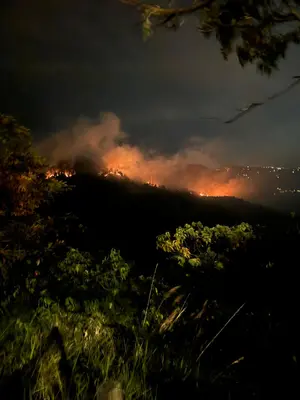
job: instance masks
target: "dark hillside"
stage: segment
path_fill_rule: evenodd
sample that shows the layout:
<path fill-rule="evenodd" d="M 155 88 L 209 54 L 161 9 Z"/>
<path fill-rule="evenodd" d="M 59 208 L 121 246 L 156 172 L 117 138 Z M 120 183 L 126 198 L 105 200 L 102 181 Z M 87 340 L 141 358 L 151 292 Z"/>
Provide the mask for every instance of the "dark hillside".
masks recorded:
<path fill-rule="evenodd" d="M 274 225 L 278 227 L 286 221 L 287 217 L 282 213 L 235 198 L 226 197 L 222 198 L 214 197 L 206 198 L 193 195 L 187 192 L 173 191 L 148 185 L 136 183 L 125 179 L 106 178 L 89 174 L 77 174 L 69 180 L 69 184 L 74 185 L 74 189 L 66 194 L 56 202 L 56 207 L 59 212 L 70 212 L 75 214 L 88 229 L 85 236 L 89 250 L 92 243 L 96 250 L 101 242 L 101 248 L 107 250 L 113 247 L 119 248 L 124 256 L 136 260 L 145 259 L 145 254 L 153 268 L 153 261 L 148 258 L 154 253 L 156 236 L 167 231 L 173 231 L 177 227 L 193 221 L 201 221 L 204 225 L 213 226 L 217 224 L 234 225 L 243 221 L 253 224 Z"/>

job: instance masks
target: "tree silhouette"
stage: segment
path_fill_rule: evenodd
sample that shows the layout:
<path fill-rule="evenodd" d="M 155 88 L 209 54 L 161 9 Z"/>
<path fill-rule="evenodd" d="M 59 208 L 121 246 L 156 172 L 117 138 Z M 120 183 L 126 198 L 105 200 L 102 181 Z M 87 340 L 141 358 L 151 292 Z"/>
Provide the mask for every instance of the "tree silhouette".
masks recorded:
<path fill-rule="evenodd" d="M 183 24 L 185 16 L 194 15 L 198 20 L 198 29 L 204 37 L 209 38 L 214 35 L 220 44 L 220 49 L 225 61 L 231 53 L 235 53 L 242 67 L 248 64 L 255 64 L 258 70 L 263 74 L 269 75 L 278 68 L 278 62 L 285 58 L 288 47 L 291 43 L 300 44 L 300 0 L 227 0 L 223 1 L 217 0 L 190 0 L 190 5 L 186 7 L 163 6 L 162 0 L 161 6 L 153 3 L 141 2 L 137 0 L 119 0 L 123 3 L 133 6 L 141 13 L 144 37 L 148 38 L 156 27 L 161 26 L 171 29 L 177 29 Z"/>
<path fill-rule="evenodd" d="M 41 214 L 42 208 L 46 208 L 47 204 L 57 194 L 67 190 L 67 184 L 52 177 L 47 179 L 46 174 L 48 167 L 44 159 L 38 156 L 31 147 L 32 139 L 29 130 L 18 124 L 13 117 L 0 114 L 0 298 L 9 301 L 11 295 L 17 287 L 21 287 L 20 283 L 25 281 L 24 276 L 33 276 L 35 268 L 40 264 L 41 260 L 47 253 L 46 249 L 53 249 L 49 245 L 49 236 L 45 235 L 51 231 L 51 241 L 55 237 L 55 245 L 59 244 L 52 218 Z"/>
<path fill-rule="evenodd" d="M 38 207 L 44 202 L 50 199 L 53 194 L 63 189 L 65 184 L 54 179 L 46 179 L 45 173 L 46 173 L 48 166 L 43 158 L 39 157 L 32 149 L 32 138 L 29 130 L 18 124 L 13 117 L 0 114 L 0 217 L 26 216 L 34 214 Z"/>

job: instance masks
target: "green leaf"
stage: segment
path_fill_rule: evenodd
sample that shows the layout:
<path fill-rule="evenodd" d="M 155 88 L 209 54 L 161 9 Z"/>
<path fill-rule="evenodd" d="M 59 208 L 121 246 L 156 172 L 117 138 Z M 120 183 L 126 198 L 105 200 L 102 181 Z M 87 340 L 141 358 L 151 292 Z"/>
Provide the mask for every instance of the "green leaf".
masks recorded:
<path fill-rule="evenodd" d="M 149 39 L 153 32 L 152 29 L 152 24 L 149 17 L 146 17 L 142 25 L 143 33 L 143 40 L 145 41 Z"/>
<path fill-rule="evenodd" d="M 216 269 L 221 270 L 225 267 L 224 266 L 222 262 L 220 261 L 216 262 L 216 263 L 215 267 L 216 265 Z"/>
<path fill-rule="evenodd" d="M 188 262 L 192 267 L 196 267 L 201 266 L 201 262 L 199 258 L 192 258 L 188 260 Z"/>

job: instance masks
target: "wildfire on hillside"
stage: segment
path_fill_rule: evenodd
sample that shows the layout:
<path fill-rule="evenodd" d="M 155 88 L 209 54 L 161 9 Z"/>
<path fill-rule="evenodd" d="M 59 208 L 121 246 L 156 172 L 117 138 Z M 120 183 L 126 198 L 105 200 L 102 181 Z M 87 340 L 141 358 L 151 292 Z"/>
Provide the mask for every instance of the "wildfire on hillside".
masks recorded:
<path fill-rule="evenodd" d="M 147 179 L 142 179 L 137 176 L 136 171 L 134 175 L 127 174 L 116 168 L 108 168 L 99 172 L 98 175 L 107 178 L 128 179 L 146 184 L 153 187 L 162 187 L 172 189 L 186 189 L 192 194 L 202 197 L 217 197 L 234 196 L 239 197 L 241 194 L 243 185 L 241 181 L 236 179 L 224 179 L 224 172 L 229 173 L 228 169 L 223 172 L 217 171 L 212 171 L 192 177 L 190 173 L 186 173 L 178 171 L 177 182 L 175 181 L 174 177 L 166 181 L 158 177 L 157 175 L 155 180 L 150 173 L 148 179 L 144 169 L 142 176 L 143 175 Z M 66 168 L 52 167 L 47 171 L 46 176 L 47 179 L 60 176 L 71 177 L 76 173 L 74 169 L 70 168 Z"/>
<path fill-rule="evenodd" d="M 50 163 L 54 165 L 63 159 L 71 161 L 71 167 L 77 171 L 96 173 L 105 177 L 114 177 L 120 179 L 127 179 L 157 187 L 179 190 L 183 189 L 203 197 L 207 196 L 220 197 L 226 196 L 235 197 L 247 197 L 252 190 L 251 182 L 232 176 L 230 170 L 223 169 L 216 170 L 219 166 L 212 158 L 193 143 L 172 155 L 164 155 L 150 149 L 146 151 L 138 146 L 130 144 L 126 141 L 128 137 L 120 128 L 120 120 L 114 115 L 106 114 L 99 123 L 93 124 L 85 120 L 80 121 L 70 130 L 59 133 L 43 141 L 39 146 L 40 153 L 47 157 Z M 70 176 L 74 174 L 69 168 L 60 166 L 59 171 L 52 170 L 48 172 L 48 177 L 61 175 Z"/>
<path fill-rule="evenodd" d="M 177 176 L 168 176 L 168 179 L 164 179 L 164 174 L 160 179 L 159 175 L 155 175 L 155 180 L 150 171 L 148 175 L 144 169 L 142 174 L 142 178 L 139 177 L 136 170 L 134 170 L 134 174 L 130 174 L 131 171 L 122 171 L 117 168 L 107 168 L 97 173 L 98 175 L 107 178 L 127 179 L 146 184 L 153 187 L 162 187 L 172 189 L 185 189 L 192 194 L 202 197 L 224 197 L 228 196 L 233 197 L 240 197 L 245 191 L 245 183 L 241 180 L 235 179 L 225 178 L 225 174 L 230 173 L 229 169 L 226 169 L 222 172 L 209 170 L 209 172 L 198 171 L 198 174 L 191 174 L 190 171 L 182 171 L 178 170 Z M 46 178 L 64 176 L 68 178 L 76 174 L 75 169 L 69 168 L 51 167 L 46 173 Z M 192 169 L 196 170 L 194 165 Z"/>
<path fill-rule="evenodd" d="M 228 168 L 222 172 L 219 171 L 199 172 L 193 176 L 189 171 L 178 171 L 177 177 L 169 175 L 168 179 L 164 179 L 164 175 L 160 176 L 156 174 L 155 180 L 150 171 L 148 175 L 146 174 L 144 169 L 142 176 L 146 176 L 142 180 L 138 175 L 136 171 L 132 174 L 128 171 L 120 171 L 119 169 L 110 168 L 106 172 L 98 174 L 106 177 L 125 178 L 144 183 L 153 187 L 162 187 L 172 189 L 186 189 L 192 194 L 204 197 L 218 197 L 231 196 L 240 197 L 245 191 L 245 182 L 235 178 L 230 179 Z"/>

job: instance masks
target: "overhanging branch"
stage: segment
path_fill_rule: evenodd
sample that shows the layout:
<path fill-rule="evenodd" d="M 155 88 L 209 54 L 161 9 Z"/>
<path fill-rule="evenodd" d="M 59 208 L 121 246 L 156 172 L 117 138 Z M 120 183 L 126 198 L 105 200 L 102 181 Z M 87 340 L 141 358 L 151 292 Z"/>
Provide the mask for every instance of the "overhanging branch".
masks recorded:
<path fill-rule="evenodd" d="M 210 5 L 215 0 L 204 0 L 196 3 L 189 7 L 173 8 L 163 8 L 157 5 L 143 3 L 138 0 L 120 0 L 122 3 L 136 7 L 140 10 L 149 12 L 152 16 L 163 17 L 168 17 L 168 19 L 173 17 L 191 14 L 206 7 Z"/>
<path fill-rule="evenodd" d="M 144 3 L 138 0 L 120 0 L 121 3 L 129 5 L 135 7 L 139 10 L 150 14 L 155 17 L 165 17 L 168 21 L 177 16 L 181 16 L 188 15 L 192 14 L 200 10 L 210 6 L 216 0 L 204 0 L 196 2 L 192 5 L 188 7 L 168 8 L 162 7 L 158 5 Z M 278 10 L 269 10 L 270 12 L 268 16 L 263 19 L 266 19 L 272 21 L 275 23 L 280 23 L 298 21 L 300 22 L 300 12 L 295 8 L 290 8 L 288 13 L 279 12 Z M 247 20 L 254 18 L 249 15 Z"/>

